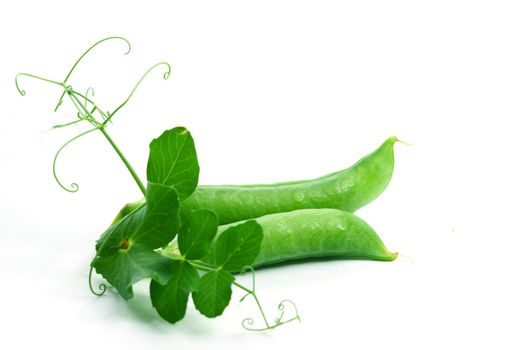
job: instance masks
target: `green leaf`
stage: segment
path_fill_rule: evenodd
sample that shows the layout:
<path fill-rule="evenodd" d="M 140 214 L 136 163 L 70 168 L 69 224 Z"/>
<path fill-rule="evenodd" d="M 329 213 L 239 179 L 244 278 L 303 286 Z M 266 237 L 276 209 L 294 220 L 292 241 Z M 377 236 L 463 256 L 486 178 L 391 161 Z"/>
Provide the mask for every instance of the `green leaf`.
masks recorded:
<path fill-rule="evenodd" d="M 199 276 L 195 268 L 185 261 L 173 261 L 172 275 L 168 282 L 164 285 L 152 280 L 150 286 L 150 297 L 153 305 L 161 317 L 171 323 L 175 323 L 183 318 L 186 312 L 188 298 L 190 293 L 195 290 L 199 281 Z"/>
<path fill-rule="evenodd" d="M 191 212 L 188 218 L 184 219 L 182 223 L 181 229 L 177 237 L 178 241 L 178 246 L 182 255 L 187 259 L 199 259 L 209 254 L 211 243 L 217 232 L 218 226 L 218 218 L 212 211 L 204 209 L 202 210 L 196 210 Z"/>
<path fill-rule="evenodd" d="M 177 192 L 173 188 L 163 185 L 148 183 L 146 194 L 146 204 L 133 211 L 119 222 L 110 227 L 96 243 L 97 254 L 91 265 L 115 288 L 124 299 L 130 299 L 133 295 L 131 286 L 143 278 L 151 277 L 161 283 L 166 283 L 169 277 L 171 260 L 153 251 L 154 249 L 164 246 L 174 239 L 179 223 L 178 202 Z"/>
<path fill-rule="evenodd" d="M 148 183 L 148 187 L 146 193 L 146 210 L 140 230 L 135 234 L 134 239 L 143 243 L 154 249 L 164 246 L 171 242 L 179 228 L 180 224 L 179 213 L 179 202 L 178 193 L 172 188 L 156 183 Z"/>
<path fill-rule="evenodd" d="M 127 250 L 120 250 L 113 254 L 102 256 L 97 256 L 90 265 L 100 274 L 114 287 L 125 300 L 130 300 L 133 296 L 132 285 L 141 280 L 149 277 L 163 284 L 167 283 L 170 277 L 172 260 L 163 256 L 140 244 L 136 244 Z"/>
<path fill-rule="evenodd" d="M 192 293 L 192 298 L 197 309 L 204 315 L 211 318 L 221 315 L 230 302 L 232 291 L 231 286 L 234 281 L 234 277 L 229 272 L 222 270 L 217 270 L 206 273 L 201 279 L 197 291 Z"/>
<path fill-rule="evenodd" d="M 193 139 L 188 130 L 183 127 L 178 127 L 173 129 L 165 131 L 162 135 L 155 139 L 150 144 L 150 152 L 147 167 L 147 177 L 148 181 L 166 185 L 176 189 L 181 201 L 191 195 L 197 186 L 199 173 L 199 167 Z"/>
<path fill-rule="evenodd" d="M 167 186 L 153 183 L 148 183 L 146 194 L 146 203 L 132 212 L 117 223 L 111 226 L 101 237 L 97 242 L 96 248 L 98 254 L 110 254 L 121 248 L 124 241 L 128 240 L 129 244 L 136 243 L 141 243 L 148 247 L 155 249 L 163 246 L 172 241 L 180 225 L 178 209 L 179 205 L 177 193 L 175 190 Z"/>
<path fill-rule="evenodd" d="M 263 237 L 262 227 L 255 220 L 250 220 L 238 225 L 229 228 L 222 233 L 217 240 L 214 249 L 214 257 L 215 263 L 218 267 L 228 271 L 239 271 L 245 267 L 252 265 L 260 251 L 260 247 Z"/>

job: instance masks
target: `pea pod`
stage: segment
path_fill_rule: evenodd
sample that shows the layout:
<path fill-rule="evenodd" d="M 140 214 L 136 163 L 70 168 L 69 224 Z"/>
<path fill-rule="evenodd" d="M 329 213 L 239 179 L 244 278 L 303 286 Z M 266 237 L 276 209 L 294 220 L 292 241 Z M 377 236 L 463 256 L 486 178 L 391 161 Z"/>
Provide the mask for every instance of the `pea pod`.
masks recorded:
<path fill-rule="evenodd" d="M 254 220 L 262 227 L 264 235 L 259 254 L 252 267 L 258 267 L 296 260 L 320 257 L 338 257 L 352 259 L 364 259 L 384 261 L 391 261 L 396 259 L 398 253 L 391 253 L 385 246 L 375 231 L 363 220 L 351 213 L 335 209 L 304 209 L 289 212 L 273 214 L 261 217 Z M 165 253 L 177 255 L 179 250 L 175 244 L 166 248 Z M 218 238 L 226 229 L 239 223 L 220 226 L 217 234 Z M 208 256 L 207 261 L 213 259 Z"/>
<path fill-rule="evenodd" d="M 376 150 L 363 158 L 349 168 L 311 180 L 294 181 L 271 184 L 247 185 L 227 185 L 199 186 L 193 194 L 181 203 L 181 215 L 187 215 L 191 210 L 202 209 L 212 210 L 218 215 L 220 225 L 259 217 L 270 214 L 310 208 L 333 208 L 353 212 L 369 203 L 379 196 L 387 186 L 392 176 L 394 165 L 393 145 L 397 142 L 397 137 L 390 137 Z M 118 221 L 143 202 L 128 203 L 121 211 L 114 221 Z"/>

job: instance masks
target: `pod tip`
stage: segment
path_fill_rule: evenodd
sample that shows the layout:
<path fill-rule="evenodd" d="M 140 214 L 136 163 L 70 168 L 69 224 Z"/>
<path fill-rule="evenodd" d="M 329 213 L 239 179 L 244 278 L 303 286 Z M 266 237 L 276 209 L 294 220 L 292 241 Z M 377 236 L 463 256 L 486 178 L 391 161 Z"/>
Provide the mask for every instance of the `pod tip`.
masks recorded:
<path fill-rule="evenodd" d="M 412 146 L 414 144 L 410 142 L 407 142 L 396 137 L 397 136 L 393 136 L 389 139 L 393 140 L 393 143 L 396 143 L 397 142 L 404 145 L 408 146 Z"/>

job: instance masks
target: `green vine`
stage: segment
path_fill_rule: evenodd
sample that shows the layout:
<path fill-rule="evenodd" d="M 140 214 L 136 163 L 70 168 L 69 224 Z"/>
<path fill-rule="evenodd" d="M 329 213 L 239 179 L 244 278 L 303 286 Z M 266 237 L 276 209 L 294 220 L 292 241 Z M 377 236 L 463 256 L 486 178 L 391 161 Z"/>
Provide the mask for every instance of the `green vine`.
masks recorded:
<path fill-rule="evenodd" d="M 91 86 L 82 94 L 67 82 L 84 57 L 98 46 L 107 41 L 122 41 L 127 45 L 126 56 L 131 50 L 131 45 L 127 39 L 115 35 L 98 41 L 84 51 L 71 67 L 63 80 L 59 81 L 28 73 L 18 73 L 15 78 L 15 84 L 20 95 L 25 96 L 26 92 L 21 86 L 19 81 L 22 76 L 59 86 L 63 90 L 54 109 L 55 113 L 67 97 L 77 110 L 75 119 L 65 123 L 54 125 L 53 128 L 62 128 L 82 123 L 91 125 L 89 129 L 78 134 L 59 147 L 53 159 L 52 168 L 54 179 L 61 188 L 68 192 L 77 192 L 80 186 L 74 182 L 67 186 L 59 178 L 56 167 L 59 156 L 67 146 L 96 130 L 100 131 L 117 154 L 146 198 L 146 202 L 109 228 L 97 242 L 97 253 L 90 266 L 88 281 L 91 292 L 99 297 L 107 291 L 106 283 L 99 284 L 98 291 L 92 286 L 93 270 L 101 274 L 118 292 L 125 300 L 133 297 L 132 284 L 141 279 L 151 277 L 151 301 L 162 317 L 173 323 L 184 317 L 185 304 L 166 306 L 165 299 L 177 296 L 182 300 L 192 293 L 196 307 L 207 317 L 219 316 L 230 301 L 232 285 L 246 292 L 240 302 L 251 296 L 259 309 L 263 325 L 256 328 L 254 318 L 243 319 L 242 326 L 249 331 L 267 331 L 296 320 L 300 320 L 295 304 L 286 298 L 277 305 L 280 314 L 272 324 L 266 315 L 255 290 L 255 273 L 251 265 L 258 254 L 262 237 L 262 230 L 256 222 L 250 221 L 228 229 L 219 237 L 215 253 L 210 250 L 211 242 L 218 229 L 217 219 L 214 213 L 209 211 L 194 212 L 181 223 L 178 210 L 179 201 L 190 195 L 197 185 L 198 165 L 192 137 L 185 128 L 176 128 L 165 132 L 151 143 L 147 187 L 141 180 L 123 153 L 105 129 L 113 117 L 128 103 L 144 80 L 156 67 L 165 66 L 163 79 L 167 80 L 171 74 L 171 66 L 166 62 L 158 62 L 143 73 L 125 100 L 111 112 L 105 111 L 94 101 L 95 91 Z M 250 269 L 252 279 L 251 289 L 235 281 L 232 272 L 239 270 L 243 273 Z M 181 152 L 186 152 L 185 157 L 188 161 L 185 171 L 170 172 L 181 164 L 174 163 L 169 159 L 179 159 Z M 182 254 L 163 249 L 177 237 Z M 294 308 L 294 316 L 283 321 L 287 304 Z M 214 293 L 220 304 L 210 304 L 206 293 Z M 217 290 L 210 290 L 206 283 L 209 279 L 214 281 Z M 204 238 L 190 235 L 195 229 L 199 232 L 205 232 Z M 246 240 L 251 241 L 253 245 L 242 247 Z M 211 262 L 203 258 L 212 255 L 215 260 Z M 172 152 L 176 152 L 177 157 L 172 157 Z M 174 151 L 180 144 L 182 148 Z M 185 245 L 190 240 L 192 245 Z M 179 177 L 183 172 L 185 177 Z"/>

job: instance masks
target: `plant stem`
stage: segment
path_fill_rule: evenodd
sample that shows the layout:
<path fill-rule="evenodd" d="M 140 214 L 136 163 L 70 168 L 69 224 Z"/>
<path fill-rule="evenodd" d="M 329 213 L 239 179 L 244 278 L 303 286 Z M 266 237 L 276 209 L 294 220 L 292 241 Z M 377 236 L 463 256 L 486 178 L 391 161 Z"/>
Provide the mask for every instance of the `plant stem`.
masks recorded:
<path fill-rule="evenodd" d="M 129 162 L 112 139 L 107 132 L 104 127 L 103 127 L 99 129 L 106 138 L 120 158 L 128 170 L 139 187 L 142 193 L 145 195 L 146 189 L 144 185 L 135 171 Z"/>
<path fill-rule="evenodd" d="M 211 267 L 205 265 L 195 261 L 188 261 L 192 266 L 199 270 L 207 272 L 214 271 L 215 271 L 215 269 Z"/>
<path fill-rule="evenodd" d="M 86 107 L 80 102 L 76 95 L 72 93 L 68 93 L 69 97 L 77 103 L 74 103 L 77 108 L 81 112 L 81 108 L 85 114 L 89 116 L 93 124 L 93 122 L 97 123 L 95 124 L 105 137 L 111 145 L 122 161 L 130 173 L 140 189 L 145 196 L 146 189 L 144 185 L 135 171 L 129 162 L 110 136 L 105 129 L 104 125 L 100 125 L 96 120 L 90 111 L 88 111 Z"/>

